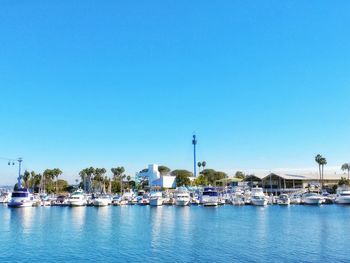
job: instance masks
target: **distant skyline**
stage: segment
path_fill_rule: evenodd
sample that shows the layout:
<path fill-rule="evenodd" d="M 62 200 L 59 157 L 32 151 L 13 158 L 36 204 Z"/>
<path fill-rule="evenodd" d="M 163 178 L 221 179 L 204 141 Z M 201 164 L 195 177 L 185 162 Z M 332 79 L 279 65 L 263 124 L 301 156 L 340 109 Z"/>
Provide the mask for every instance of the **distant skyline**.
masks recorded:
<path fill-rule="evenodd" d="M 137 1 L 131 2 L 99 1 L 27 1 L 3 1 L 0 5 L 0 114 L 1 120 L 0 157 L 24 157 L 23 168 L 40 172 L 47 168 L 59 167 L 64 173 L 61 177 L 73 183 L 81 169 L 91 166 L 109 168 L 124 165 L 127 174 L 133 175 L 151 163 L 167 165 L 172 169 L 181 168 L 193 171 L 192 134 L 196 132 L 198 139 L 197 161 L 207 161 L 207 167 L 225 171 L 232 175 L 236 171 L 309 169 L 318 170 L 313 157 L 319 153 L 327 158 L 328 164 L 325 171 L 340 168 L 341 163 L 350 162 L 349 143 L 350 126 L 349 117 L 350 93 L 350 33 L 350 1 L 309 1 L 305 2 L 289 1 L 223 1 L 215 4 L 211 1 L 192 2 L 182 1 Z M 0 159 L 0 185 L 16 183 L 17 170 L 8 166 L 6 161 Z"/>

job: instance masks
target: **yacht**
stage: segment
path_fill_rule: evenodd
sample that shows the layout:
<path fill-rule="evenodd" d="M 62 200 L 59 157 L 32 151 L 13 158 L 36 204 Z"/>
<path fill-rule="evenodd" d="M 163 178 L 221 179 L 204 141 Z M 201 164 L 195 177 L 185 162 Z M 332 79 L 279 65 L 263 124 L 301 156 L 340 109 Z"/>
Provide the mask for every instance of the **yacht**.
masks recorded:
<path fill-rule="evenodd" d="M 34 196 L 30 193 L 29 193 L 28 189 L 24 188 L 21 188 L 12 192 L 11 198 L 8 203 L 8 207 L 28 207 L 32 207 L 34 202 Z"/>
<path fill-rule="evenodd" d="M 219 201 L 218 194 L 217 190 L 215 188 L 211 187 L 205 187 L 202 196 L 202 204 L 205 206 L 217 206 Z"/>
<path fill-rule="evenodd" d="M 124 205 L 124 203 L 128 203 L 132 204 L 133 200 L 135 199 L 135 195 L 133 191 L 129 190 L 131 191 L 125 192 L 124 192 L 121 198 L 121 201 Z"/>
<path fill-rule="evenodd" d="M 163 205 L 163 201 L 162 192 L 156 191 L 152 192 L 151 192 L 150 196 L 149 203 L 151 206 L 161 206 Z"/>
<path fill-rule="evenodd" d="M 41 195 L 40 193 L 41 206 L 51 206 L 51 201 L 49 197 L 46 193 L 42 193 Z"/>
<path fill-rule="evenodd" d="M 302 195 L 301 201 L 303 204 L 312 205 L 319 205 L 323 203 L 324 202 L 324 198 L 320 195 L 316 193 L 309 192 Z"/>
<path fill-rule="evenodd" d="M 69 207 L 70 206 L 83 206 L 87 205 L 87 200 L 83 190 L 82 189 L 78 189 L 73 193 L 72 194 L 68 200 Z"/>
<path fill-rule="evenodd" d="M 288 195 L 286 194 L 281 194 L 278 199 L 277 202 L 279 205 L 289 205 L 290 203 L 290 199 Z"/>
<path fill-rule="evenodd" d="M 100 196 L 99 196 L 94 199 L 93 200 L 93 205 L 96 206 L 100 207 L 101 206 L 106 206 L 110 205 L 112 201 L 110 197 L 107 195 L 102 195 Z"/>
<path fill-rule="evenodd" d="M 236 189 L 234 193 L 232 194 L 231 199 L 231 203 L 234 205 L 240 206 L 241 205 L 245 205 L 245 201 L 244 194 L 240 189 Z"/>
<path fill-rule="evenodd" d="M 343 188 L 339 188 L 337 191 L 337 195 L 335 201 L 338 204 L 350 204 L 350 189 L 348 188 L 349 189 Z"/>
<path fill-rule="evenodd" d="M 190 195 L 188 191 L 185 187 L 179 187 L 177 190 L 176 196 L 175 198 L 177 207 L 178 206 L 186 206 L 190 204 Z"/>
<path fill-rule="evenodd" d="M 113 196 L 111 204 L 115 206 L 116 206 L 120 205 L 121 197 L 117 195 Z"/>
<path fill-rule="evenodd" d="M 268 202 L 268 201 L 264 193 L 263 194 L 263 189 L 261 188 L 256 187 L 251 189 L 251 204 L 255 205 L 256 206 L 266 206 Z"/>

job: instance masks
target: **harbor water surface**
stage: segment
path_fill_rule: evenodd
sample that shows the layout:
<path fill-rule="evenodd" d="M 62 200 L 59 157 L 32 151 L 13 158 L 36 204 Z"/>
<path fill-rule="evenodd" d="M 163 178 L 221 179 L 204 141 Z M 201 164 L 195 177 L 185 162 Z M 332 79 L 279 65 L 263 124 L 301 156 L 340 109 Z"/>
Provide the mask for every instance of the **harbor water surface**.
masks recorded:
<path fill-rule="evenodd" d="M 239 207 L 230 206 L 216 207 L 184 207 L 166 206 L 160 207 L 138 206 L 110 207 L 78 207 L 74 208 L 64 207 L 48 207 L 12 209 L 0 205 L 0 262 L 84 262 L 88 261 L 103 262 L 321 262 L 350 262 L 350 207 L 334 205 L 312 206 L 296 206 L 282 207 L 278 206 L 256 207 L 251 206 Z"/>

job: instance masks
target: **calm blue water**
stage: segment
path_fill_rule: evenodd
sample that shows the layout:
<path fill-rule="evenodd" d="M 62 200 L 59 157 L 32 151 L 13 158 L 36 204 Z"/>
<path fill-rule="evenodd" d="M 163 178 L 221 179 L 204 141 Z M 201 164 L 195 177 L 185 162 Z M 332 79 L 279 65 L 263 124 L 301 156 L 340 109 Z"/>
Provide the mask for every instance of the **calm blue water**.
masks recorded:
<path fill-rule="evenodd" d="M 16 209 L 10 209 L 5 206 L 0 206 L 0 261 L 5 262 L 15 258 L 25 262 L 45 261 L 50 262 L 84 262 L 88 260 L 98 262 L 248 262 L 350 262 L 350 207 L 332 205 L 319 207 L 303 206 L 292 206 L 288 207 L 270 206 L 265 208 L 248 206 L 244 207 L 227 206 L 215 208 L 199 207 L 150 207 L 134 206 L 97 208 L 93 207 L 72 208 L 66 207 L 47 207 Z"/>

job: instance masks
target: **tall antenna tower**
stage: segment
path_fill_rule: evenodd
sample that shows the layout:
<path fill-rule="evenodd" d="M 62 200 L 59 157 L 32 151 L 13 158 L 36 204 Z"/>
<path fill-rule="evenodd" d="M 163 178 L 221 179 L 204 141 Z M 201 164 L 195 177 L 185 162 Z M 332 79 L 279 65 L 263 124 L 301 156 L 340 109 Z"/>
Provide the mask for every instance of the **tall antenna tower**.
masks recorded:
<path fill-rule="evenodd" d="M 196 135 L 193 135 L 193 139 L 192 142 L 194 149 L 194 177 L 196 177 L 196 168 L 197 164 L 196 159 L 196 143 L 197 145 Z"/>

